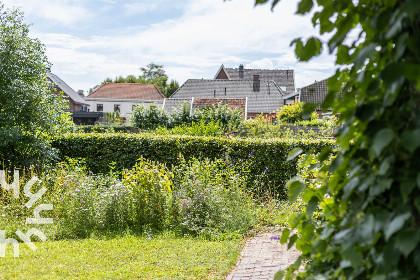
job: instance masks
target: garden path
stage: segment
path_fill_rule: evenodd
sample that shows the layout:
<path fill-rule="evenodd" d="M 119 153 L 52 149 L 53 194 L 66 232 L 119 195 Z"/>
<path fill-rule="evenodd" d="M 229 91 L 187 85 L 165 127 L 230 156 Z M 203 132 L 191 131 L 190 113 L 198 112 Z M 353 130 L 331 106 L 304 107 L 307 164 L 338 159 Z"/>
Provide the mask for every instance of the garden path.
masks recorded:
<path fill-rule="evenodd" d="M 287 251 L 287 244 L 280 244 L 279 239 L 280 234 L 279 231 L 271 231 L 269 232 L 263 232 L 256 235 L 251 239 L 247 241 L 240 255 L 240 257 L 236 267 L 231 272 L 227 277 L 226 280 L 238 280 L 242 279 L 263 280 L 273 279 L 277 271 L 286 268 L 296 260 L 300 253 L 297 249 L 293 248 Z"/>

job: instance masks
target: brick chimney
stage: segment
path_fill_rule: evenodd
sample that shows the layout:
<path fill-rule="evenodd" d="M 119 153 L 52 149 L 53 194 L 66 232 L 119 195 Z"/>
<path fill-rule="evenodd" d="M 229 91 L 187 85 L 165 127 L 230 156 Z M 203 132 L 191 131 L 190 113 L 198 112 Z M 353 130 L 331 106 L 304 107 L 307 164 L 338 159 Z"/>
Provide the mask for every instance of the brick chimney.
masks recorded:
<path fill-rule="evenodd" d="M 239 67 L 239 78 L 242 79 L 244 78 L 244 66 L 241 64 Z"/>
<path fill-rule="evenodd" d="M 77 92 L 79 95 L 80 96 L 83 98 L 86 97 L 84 95 L 84 91 L 82 90 L 78 90 L 78 92 Z"/>
<path fill-rule="evenodd" d="M 253 75 L 253 91 L 255 92 L 259 92 L 260 90 L 260 82 L 259 75 Z"/>

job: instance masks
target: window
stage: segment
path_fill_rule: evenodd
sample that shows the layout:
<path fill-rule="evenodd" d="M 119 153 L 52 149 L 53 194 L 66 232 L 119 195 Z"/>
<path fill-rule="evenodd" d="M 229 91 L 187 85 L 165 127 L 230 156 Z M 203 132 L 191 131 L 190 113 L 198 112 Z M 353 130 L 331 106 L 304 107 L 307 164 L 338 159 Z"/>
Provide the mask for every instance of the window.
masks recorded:
<path fill-rule="evenodd" d="M 97 112 L 102 112 L 103 110 L 103 104 L 97 104 Z"/>
<path fill-rule="evenodd" d="M 114 104 L 114 112 L 119 111 L 120 111 L 120 104 Z"/>

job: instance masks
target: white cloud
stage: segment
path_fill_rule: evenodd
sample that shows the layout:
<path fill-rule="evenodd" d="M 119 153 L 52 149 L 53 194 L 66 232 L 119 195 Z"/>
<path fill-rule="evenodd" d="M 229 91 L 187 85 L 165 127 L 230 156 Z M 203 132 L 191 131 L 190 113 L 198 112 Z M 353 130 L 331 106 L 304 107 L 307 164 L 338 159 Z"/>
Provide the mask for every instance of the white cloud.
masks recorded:
<path fill-rule="evenodd" d="M 74 23 L 87 18 L 90 14 L 88 10 L 82 5 L 84 1 L 80 0 L 31 0 L 25 1 L 23 5 L 21 0 L 3 0 L 3 3 L 8 7 L 18 7 L 24 11 L 26 15 L 27 14 L 45 19 L 51 20 L 52 25 L 59 23 L 65 25 L 70 25 Z"/>
<path fill-rule="evenodd" d="M 41 33 L 37 35 L 47 47 L 47 54 L 53 65 L 53 71 L 73 87 L 87 90 L 108 77 L 114 77 L 119 75 L 140 74 L 138 68 L 152 62 L 164 65 L 168 76 L 182 83 L 189 78 L 213 78 L 222 63 L 229 67 L 236 67 L 242 63 L 248 68 L 262 68 L 295 69 L 296 87 L 301 87 L 318 80 L 328 77 L 333 71 L 332 59 L 324 56 L 307 63 L 298 63 L 289 42 L 296 37 L 305 37 L 314 32 L 309 18 L 295 16 L 296 2 L 292 0 L 282 0 L 273 13 L 269 6 L 253 7 L 253 1 L 238 1 L 192 0 L 184 2 L 183 13 L 177 19 L 163 20 L 155 24 L 138 27 L 132 24 L 125 29 L 110 30 L 105 36 L 83 36 L 79 34 Z M 161 0 L 157 2 L 132 2 L 123 6 L 135 13 L 141 14 L 145 10 L 153 12 L 168 0 Z M 82 1 L 58 0 L 54 2 L 63 4 L 63 8 L 72 8 L 65 14 L 74 14 L 76 9 L 81 9 L 82 16 L 86 9 L 81 5 Z M 36 2 L 42 7 L 48 6 L 53 0 L 35 0 L 25 9 L 34 9 Z M 19 0 L 6 0 L 10 2 Z"/>
<path fill-rule="evenodd" d="M 250 63 L 245 65 L 245 68 L 252 69 L 274 69 L 274 65 L 271 59 L 269 58 L 262 58 L 264 59 L 256 60 Z"/>

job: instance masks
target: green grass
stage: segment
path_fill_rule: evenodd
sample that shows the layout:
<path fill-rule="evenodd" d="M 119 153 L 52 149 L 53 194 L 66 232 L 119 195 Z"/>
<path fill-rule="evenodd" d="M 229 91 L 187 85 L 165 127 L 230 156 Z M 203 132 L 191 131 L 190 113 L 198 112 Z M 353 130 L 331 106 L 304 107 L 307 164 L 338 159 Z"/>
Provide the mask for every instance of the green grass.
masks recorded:
<path fill-rule="evenodd" d="M 35 243 L 39 250 L 31 251 L 26 244 L 20 244 L 20 258 L 13 258 L 12 246 L 8 245 L 5 258 L 0 258 L 0 279 L 224 279 L 236 261 L 241 247 L 241 241 L 238 239 L 222 241 L 210 241 L 193 238 L 178 238 L 170 236 L 162 236 L 153 238 L 126 236 L 106 240 L 94 239 L 55 241 L 49 241 L 42 243 Z"/>

